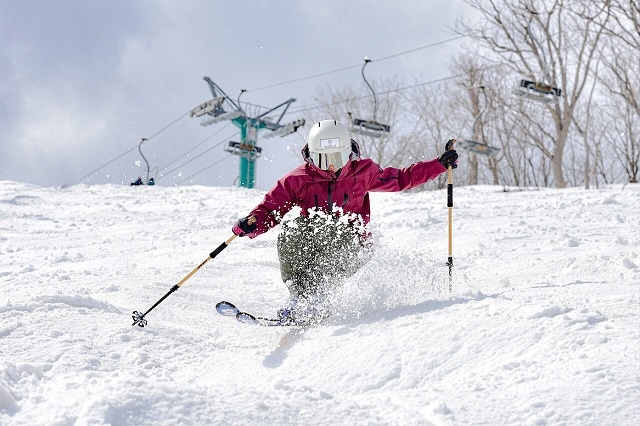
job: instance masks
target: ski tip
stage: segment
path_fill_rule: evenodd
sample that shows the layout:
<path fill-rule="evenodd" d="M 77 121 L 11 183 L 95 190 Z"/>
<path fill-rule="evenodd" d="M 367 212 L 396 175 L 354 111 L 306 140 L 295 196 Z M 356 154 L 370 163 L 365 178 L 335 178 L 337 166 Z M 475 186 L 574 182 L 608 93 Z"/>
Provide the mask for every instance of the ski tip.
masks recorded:
<path fill-rule="evenodd" d="M 236 316 L 239 312 L 238 308 L 230 302 L 222 301 L 216 304 L 216 311 L 220 314 L 224 316 Z"/>

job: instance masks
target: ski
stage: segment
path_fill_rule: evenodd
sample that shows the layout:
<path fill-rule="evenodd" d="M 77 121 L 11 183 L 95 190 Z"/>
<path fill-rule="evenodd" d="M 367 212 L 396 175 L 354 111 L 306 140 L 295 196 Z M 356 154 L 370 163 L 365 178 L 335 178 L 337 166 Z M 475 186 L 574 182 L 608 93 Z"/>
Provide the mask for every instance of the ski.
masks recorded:
<path fill-rule="evenodd" d="M 222 301 L 216 304 L 216 311 L 221 315 L 231 317 L 235 317 L 238 322 L 245 324 L 272 327 L 280 326 L 281 327 L 303 327 L 306 325 L 293 322 L 283 322 L 278 319 L 274 319 L 255 316 L 246 312 L 240 311 L 233 303 Z"/>

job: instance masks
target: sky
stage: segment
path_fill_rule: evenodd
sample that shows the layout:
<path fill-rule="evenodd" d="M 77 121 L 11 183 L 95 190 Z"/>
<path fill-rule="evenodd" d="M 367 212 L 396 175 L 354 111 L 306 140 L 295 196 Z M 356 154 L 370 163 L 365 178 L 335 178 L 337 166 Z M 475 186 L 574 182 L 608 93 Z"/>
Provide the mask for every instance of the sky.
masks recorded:
<path fill-rule="evenodd" d="M 288 292 L 281 280 L 276 247 L 279 227 L 254 239 L 237 238 L 145 316 L 146 327 L 133 326 L 132 311 L 146 311 L 206 258 L 210 252 L 231 237 L 232 223 L 261 200 L 260 192 L 212 186 L 128 187 L 121 185 L 78 185 L 65 188 L 1 181 L 0 194 L 0 424 L 5 425 L 404 425 L 524 425 L 637 426 L 640 418 L 640 184 L 614 185 L 588 190 L 580 188 L 505 191 L 503 186 L 467 186 L 454 189 L 452 278 L 447 277 L 447 190 L 371 195 L 374 251 L 368 263 L 332 293 L 325 306 L 332 315 L 318 326 L 302 331 L 246 325 L 217 314 L 214 306 L 223 299 L 252 314 L 271 317 L 286 303 Z"/>
<path fill-rule="evenodd" d="M 229 139 L 238 140 L 238 130 L 228 121 L 205 127 L 184 114 L 212 97 L 203 77 L 208 76 L 235 100 L 243 89 L 242 101 L 270 109 L 291 98 L 296 99 L 282 123 L 304 118 L 304 109 L 314 106 L 314 93 L 318 88 L 355 87 L 369 94 L 359 72 L 365 56 L 373 60 L 365 70 L 371 83 L 395 76 L 413 84 L 449 76 L 448 63 L 464 41 L 459 39 L 429 48 L 424 47 L 457 37 L 450 29 L 457 18 L 470 19 L 473 11 L 461 0 L 404 0 L 372 3 L 364 0 L 257 1 L 225 0 L 87 2 L 78 0 L 55 2 L 41 0 L 25 1 L 0 1 L 0 110 L 0 179 L 50 186 L 68 185 L 80 182 L 126 184 L 147 173 L 137 147 L 143 137 L 149 140 L 141 147 L 153 170 L 160 170 L 158 185 L 199 184 L 218 186 L 233 186 L 238 174 L 238 158 L 222 151 Z M 256 169 L 257 188 L 267 189 L 301 161 L 298 154 L 309 132 L 309 122 L 295 135 L 258 140 L 263 152 Z"/>

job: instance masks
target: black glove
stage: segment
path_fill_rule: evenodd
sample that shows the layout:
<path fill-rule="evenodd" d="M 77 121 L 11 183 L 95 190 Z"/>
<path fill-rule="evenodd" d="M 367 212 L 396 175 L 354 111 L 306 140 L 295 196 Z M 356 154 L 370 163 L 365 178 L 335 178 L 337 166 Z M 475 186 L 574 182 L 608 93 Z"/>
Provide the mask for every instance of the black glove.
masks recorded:
<path fill-rule="evenodd" d="M 233 227 L 232 231 L 236 236 L 242 237 L 248 234 L 255 232 L 257 227 L 255 217 L 250 216 L 243 218 L 239 219 Z"/>
<path fill-rule="evenodd" d="M 450 139 L 445 146 L 446 151 L 437 158 L 440 163 L 446 168 L 451 166 L 453 169 L 457 168 L 457 163 L 458 155 L 454 149 L 454 145 L 456 141 L 455 139 Z"/>

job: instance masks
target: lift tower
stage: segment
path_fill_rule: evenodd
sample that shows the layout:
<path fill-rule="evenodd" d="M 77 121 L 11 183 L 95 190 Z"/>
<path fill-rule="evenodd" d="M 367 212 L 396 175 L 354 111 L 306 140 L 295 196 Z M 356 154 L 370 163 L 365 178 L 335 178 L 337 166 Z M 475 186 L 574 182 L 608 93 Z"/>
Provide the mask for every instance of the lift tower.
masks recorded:
<path fill-rule="evenodd" d="M 262 149 L 257 146 L 258 134 L 261 129 L 269 130 L 264 135 L 264 139 L 277 136 L 283 137 L 295 132 L 305 123 L 305 119 L 299 119 L 287 124 L 279 124 L 289 107 L 296 99 L 292 98 L 262 113 L 252 116 L 243 110 L 239 101 L 240 96 L 246 91 L 241 91 L 237 101 L 232 100 L 220 87 L 209 78 L 205 76 L 203 79 L 207 82 L 214 98 L 193 109 L 190 113 L 190 117 L 201 117 L 200 125 L 207 126 L 225 120 L 229 120 L 240 129 L 240 142 L 230 141 L 225 151 L 240 156 L 239 175 L 239 187 L 255 188 L 255 178 L 256 160 L 261 154 Z M 283 107 L 283 109 L 277 120 L 268 116 Z"/>

